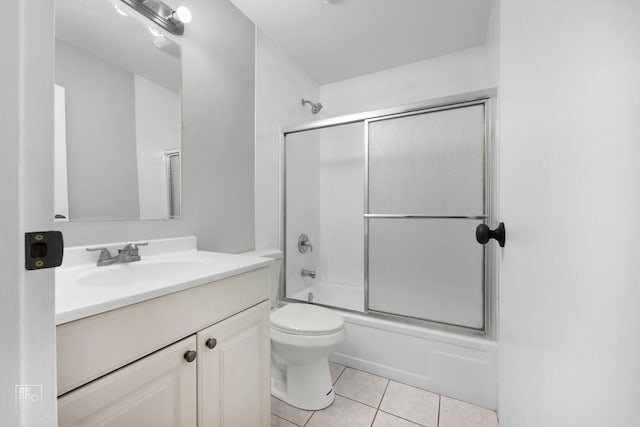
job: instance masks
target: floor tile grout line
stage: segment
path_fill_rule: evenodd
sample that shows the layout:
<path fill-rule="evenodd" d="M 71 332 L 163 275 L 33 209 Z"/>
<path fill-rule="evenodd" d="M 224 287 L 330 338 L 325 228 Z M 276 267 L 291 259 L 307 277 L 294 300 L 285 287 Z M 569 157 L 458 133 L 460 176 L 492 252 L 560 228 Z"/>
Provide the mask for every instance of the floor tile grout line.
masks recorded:
<path fill-rule="evenodd" d="M 271 415 L 281 419 L 285 421 L 298 427 L 305 427 L 300 425 L 295 423 L 292 421 L 278 415 L 273 413 L 271 413 Z"/>
<path fill-rule="evenodd" d="M 313 411 L 309 418 L 306 421 L 303 425 L 302 427 L 303 427 L 307 426 L 313 416 L 317 411 Z"/>
<path fill-rule="evenodd" d="M 413 388 L 430 393 L 435 395 L 442 396 L 439 393 L 420 387 L 404 382 L 398 380 L 385 377 L 371 372 L 356 368 L 353 368 L 345 365 L 345 370 L 348 368 L 354 370 L 360 371 L 365 373 L 392 381 L 399 384 Z M 445 396 L 454 400 L 458 400 L 464 403 L 473 404 L 469 402 L 464 401 L 449 396 Z M 478 406 L 477 404 L 473 406 Z"/>
<path fill-rule="evenodd" d="M 386 382 L 385 388 L 383 392 L 377 407 L 378 411 L 379 410 L 381 405 L 383 401 L 387 391 L 390 384 L 390 379 L 387 379 L 387 384 Z"/>
<path fill-rule="evenodd" d="M 374 374 L 358 369 L 345 366 L 339 377 L 336 380 L 334 384 L 334 391 L 335 395 L 337 395 L 373 408 L 377 410 L 382 402 L 382 400 L 391 380 L 389 378 L 383 377 L 379 375 Z M 343 373 L 348 369 L 350 369 L 354 371 L 358 371 L 369 375 L 377 377 L 386 381 L 385 388 L 379 402 L 378 401 L 377 406 L 373 406 L 369 404 L 344 395 L 338 393 L 335 389 L 335 385 L 338 381 L 338 379 L 342 377 Z"/>
<path fill-rule="evenodd" d="M 447 399 L 456 401 L 464 404 L 469 405 L 495 413 L 497 417 L 497 411 L 492 409 L 487 408 L 483 406 L 466 401 L 465 401 L 461 399 L 449 396 L 443 395 L 439 395 L 442 397 L 446 397 Z"/>
<path fill-rule="evenodd" d="M 354 402 L 368 407 L 377 410 L 378 408 L 376 407 L 363 402 L 361 402 L 353 398 L 339 394 L 336 394 L 336 396 L 341 396 L 339 397 L 344 398 Z"/>
<path fill-rule="evenodd" d="M 379 401 L 377 407 L 368 404 L 357 400 L 353 398 L 336 393 L 337 395 L 350 400 L 364 405 L 376 409 L 376 410 L 372 424 L 372 426 L 379 411 L 381 411 L 387 414 L 401 419 L 423 427 L 424 426 L 412 420 L 387 411 L 381 410 L 380 407 L 383 401 L 389 386 L 392 380 L 384 377 L 354 368 L 350 368 L 350 369 L 363 372 L 371 375 L 383 378 L 387 381 L 385 388 Z M 441 395 L 436 393 L 413 386 L 395 381 L 399 384 L 402 384 L 416 389 L 422 391 L 435 395 L 438 399 L 438 424 L 439 422 L 439 411 L 440 399 Z M 349 367 L 345 367 L 344 372 Z"/>
<path fill-rule="evenodd" d="M 376 411 L 373 418 L 371 423 L 371 427 L 373 427 L 374 424 L 378 414 L 380 411 L 380 409 L 379 409 L 383 400 L 389 385 L 390 381 L 388 378 L 386 383 L 385 388 L 380 399 L 376 408 Z"/>
<path fill-rule="evenodd" d="M 347 368 L 348 367 L 344 365 L 340 365 L 344 367 L 343 368 L 340 373 L 336 378 L 335 381 L 333 381 L 332 385 L 335 386 L 335 385 Z"/>
<path fill-rule="evenodd" d="M 374 424 L 379 411 L 380 410 L 376 410 L 376 411 L 372 420 L 370 426 L 373 427 Z"/>
<path fill-rule="evenodd" d="M 301 425 L 293 421 L 273 412 L 272 413 L 273 407 L 271 405 L 271 414 L 286 421 L 299 427 L 304 427 L 308 422 L 311 417 L 316 411 L 310 411 L 295 407 L 272 395 L 271 397 L 281 402 L 285 405 L 294 409 L 298 411 L 307 412 L 311 412 L 311 413 L 305 422 Z"/>
<path fill-rule="evenodd" d="M 421 427 L 425 427 L 426 426 L 410 419 L 403 417 L 393 413 L 382 410 L 379 409 L 378 412 L 382 412 L 388 415 L 398 418 L 416 425 Z M 437 427 L 437 424 L 436 426 L 433 427 Z"/>

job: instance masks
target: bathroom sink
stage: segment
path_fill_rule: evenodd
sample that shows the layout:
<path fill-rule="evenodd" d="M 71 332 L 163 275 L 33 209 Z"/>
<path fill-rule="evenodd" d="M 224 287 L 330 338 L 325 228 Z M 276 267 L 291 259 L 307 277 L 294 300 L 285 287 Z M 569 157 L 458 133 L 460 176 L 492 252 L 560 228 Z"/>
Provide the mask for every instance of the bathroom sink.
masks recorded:
<path fill-rule="evenodd" d="M 96 263 L 98 256 L 93 252 L 86 252 L 87 246 L 66 248 L 64 264 L 55 271 L 56 290 L 56 324 L 61 324 L 128 305 L 209 283 L 245 272 L 268 266 L 272 261 L 268 259 L 251 256 L 202 251 L 196 249 L 196 240 L 192 237 L 150 240 L 150 245 L 140 251 L 143 260 L 97 267 Z M 109 248 L 114 254 L 116 249 L 122 247 L 124 243 L 110 244 Z"/>
<path fill-rule="evenodd" d="M 156 283 L 160 282 L 173 283 L 177 281 L 189 280 L 215 273 L 215 265 L 206 259 L 200 260 L 165 260 L 159 261 L 141 261 L 124 264 L 120 264 L 92 269 L 90 273 L 76 279 L 76 285 L 81 286 L 143 286 L 148 283 Z"/>

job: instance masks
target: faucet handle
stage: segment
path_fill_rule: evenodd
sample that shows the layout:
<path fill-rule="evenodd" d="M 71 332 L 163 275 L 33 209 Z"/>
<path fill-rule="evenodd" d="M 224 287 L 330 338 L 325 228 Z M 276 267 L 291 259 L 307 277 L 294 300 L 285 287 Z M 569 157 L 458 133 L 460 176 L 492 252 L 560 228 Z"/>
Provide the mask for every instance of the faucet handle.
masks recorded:
<path fill-rule="evenodd" d="M 139 246 L 146 246 L 150 243 L 146 242 L 143 242 L 139 243 L 130 243 L 126 245 L 125 246 L 123 249 L 119 250 L 119 252 L 128 252 L 133 251 L 137 252 Z"/>
<path fill-rule="evenodd" d="M 147 246 L 150 242 L 144 242 L 142 243 L 127 243 L 124 248 L 118 249 L 118 253 L 130 257 L 131 261 L 140 261 L 140 255 L 138 252 L 138 246 Z"/>
<path fill-rule="evenodd" d="M 100 255 L 98 259 L 98 261 L 102 261 L 109 260 L 112 258 L 111 254 L 108 248 L 104 247 L 97 247 L 95 248 L 86 248 L 86 251 L 92 252 L 93 251 L 100 251 Z"/>

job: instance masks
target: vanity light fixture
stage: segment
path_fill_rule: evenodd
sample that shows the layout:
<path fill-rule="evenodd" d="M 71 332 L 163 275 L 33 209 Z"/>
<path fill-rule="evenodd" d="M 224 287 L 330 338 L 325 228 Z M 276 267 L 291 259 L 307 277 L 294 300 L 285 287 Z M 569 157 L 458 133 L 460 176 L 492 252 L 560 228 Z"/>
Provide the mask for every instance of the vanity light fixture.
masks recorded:
<path fill-rule="evenodd" d="M 188 8 L 183 6 L 179 7 L 175 10 L 160 0 L 121 0 L 121 1 L 152 21 L 162 28 L 175 35 L 184 35 L 184 24 L 190 22 L 192 17 L 191 13 Z"/>

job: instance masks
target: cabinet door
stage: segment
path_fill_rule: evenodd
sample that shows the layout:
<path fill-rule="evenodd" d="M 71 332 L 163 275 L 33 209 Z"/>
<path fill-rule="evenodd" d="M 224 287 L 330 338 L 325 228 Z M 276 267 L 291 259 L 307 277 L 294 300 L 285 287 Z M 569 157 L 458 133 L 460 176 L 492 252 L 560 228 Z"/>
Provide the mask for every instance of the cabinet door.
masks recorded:
<path fill-rule="evenodd" d="M 196 340 L 194 335 L 168 347 L 62 396 L 58 400 L 58 426 L 63 427 L 77 426 L 126 427 L 143 427 L 147 426 L 160 427 L 196 427 L 196 361 L 190 363 L 184 358 L 185 353 L 196 349 Z"/>
<path fill-rule="evenodd" d="M 241 426 L 266 427 L 270 425 L 270 323 L 269 318 L 270 304 L 266 301 L 218 323 L 198 333 L 198 426 L 203 427 L 237 427 Z"/>

